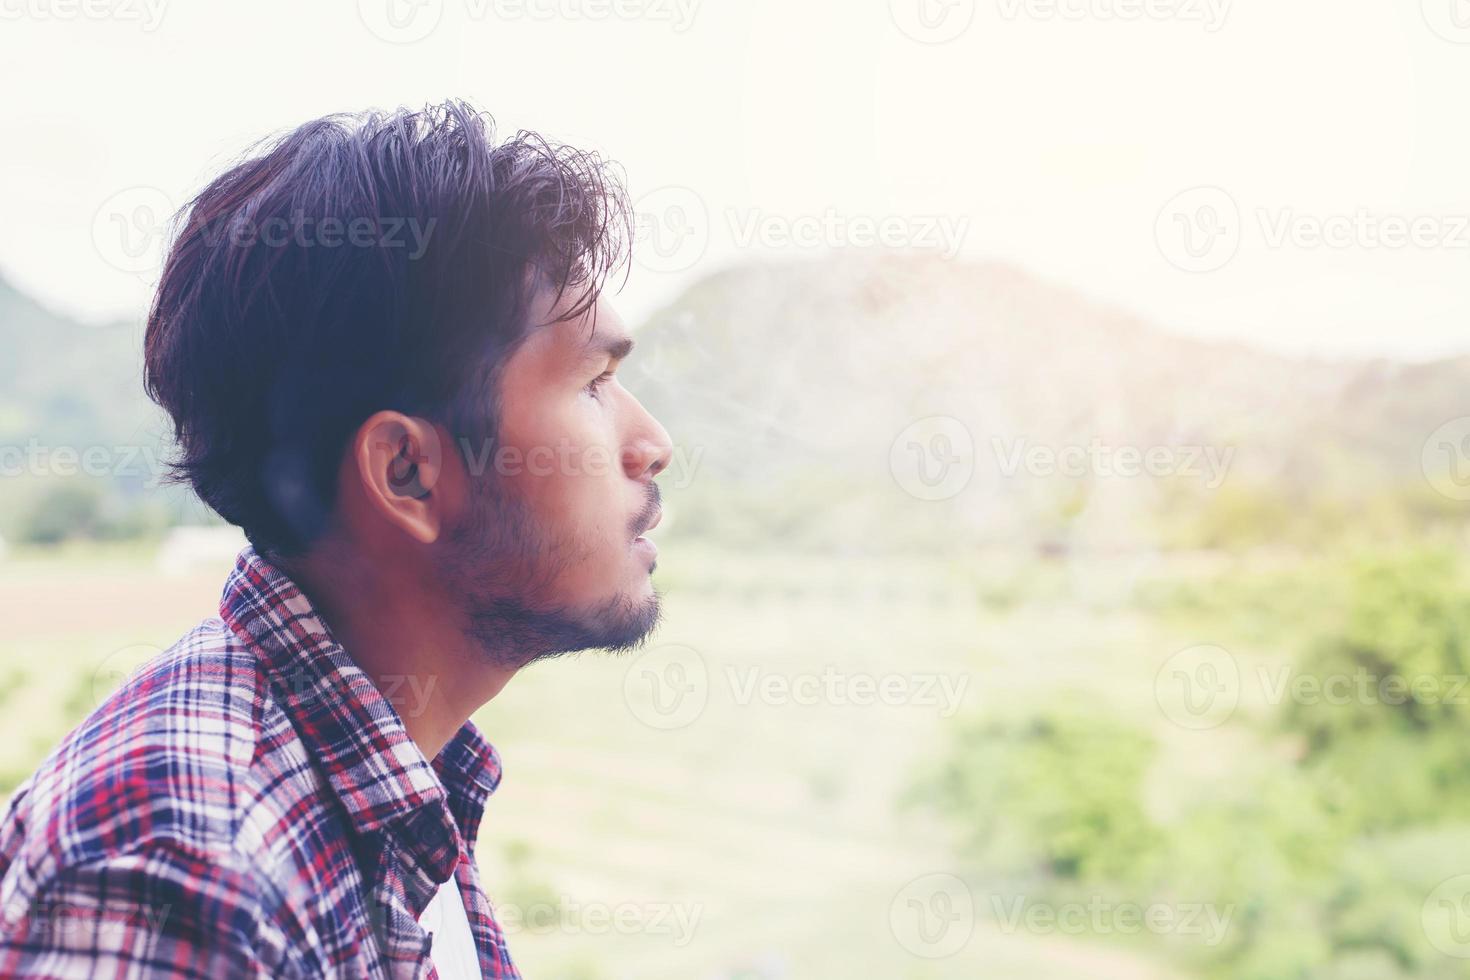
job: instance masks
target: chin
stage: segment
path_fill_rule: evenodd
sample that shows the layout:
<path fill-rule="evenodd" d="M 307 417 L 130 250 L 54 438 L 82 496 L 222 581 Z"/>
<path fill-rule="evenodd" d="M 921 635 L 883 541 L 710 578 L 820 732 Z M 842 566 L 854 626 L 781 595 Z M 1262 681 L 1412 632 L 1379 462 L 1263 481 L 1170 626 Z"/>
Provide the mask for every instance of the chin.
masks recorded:
<path fill-rule="evenodd" d="M 628 651 L 640 648 L 661 621 L 661 611 L 660 595 L 647 583 L 639 593 L 623 593 L 604 606 L 601 620 L 595 630 L 598 635 L 596 646 L 613 651 Z"/>

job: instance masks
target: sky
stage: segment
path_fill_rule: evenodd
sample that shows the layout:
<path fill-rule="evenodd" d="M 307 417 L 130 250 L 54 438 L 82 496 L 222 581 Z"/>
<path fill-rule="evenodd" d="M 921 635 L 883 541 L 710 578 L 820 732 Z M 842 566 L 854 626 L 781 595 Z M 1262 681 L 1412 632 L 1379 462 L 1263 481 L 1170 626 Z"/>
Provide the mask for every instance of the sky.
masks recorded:
<path fill-rule="evenodd" d="M 633 324 L 701 275 L 753 257 L 800 261 L 840 248 L 881 246 L 931 251 L 962 260 L 1000 260 L 1179 332 L 1327 356 L 1436 357 L 1470 350 L 1470 131 L 1461 108 L 1470 84 L 1470 0 L 381 0 L 251 0 L 0 0 L 0 274 L 53 308 L 90 320 L 143 316 L 161 261 L 166 216 L 256 139 L 329 112 L 466 98 L 492 113 L 505 131 L 523 127 L 606 154 L 622 164 L 642 221 L 637 263 L 618 303 Z"/>

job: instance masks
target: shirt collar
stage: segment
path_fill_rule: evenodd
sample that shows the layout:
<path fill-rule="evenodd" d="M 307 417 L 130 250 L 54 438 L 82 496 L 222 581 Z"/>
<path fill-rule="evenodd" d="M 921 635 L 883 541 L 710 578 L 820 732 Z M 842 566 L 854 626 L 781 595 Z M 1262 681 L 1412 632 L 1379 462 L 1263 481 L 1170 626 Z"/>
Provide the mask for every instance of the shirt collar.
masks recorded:
<path fill-rule="evenodd" d="M 472 723 L 466 722 L 431 764 L 410 738 L 396 709 L 344 650 L 306 596 L 285 573 L 247 546 L 240 552 L 223 590 L 219 613 L 226 624 L 250 643 L 262 665 L 272 692 L 357 828 L 368 832 L 434 808 L 447 807 L 471 853 L 486 800 L 499 784 L 502 770 L 497 752 Z"/>

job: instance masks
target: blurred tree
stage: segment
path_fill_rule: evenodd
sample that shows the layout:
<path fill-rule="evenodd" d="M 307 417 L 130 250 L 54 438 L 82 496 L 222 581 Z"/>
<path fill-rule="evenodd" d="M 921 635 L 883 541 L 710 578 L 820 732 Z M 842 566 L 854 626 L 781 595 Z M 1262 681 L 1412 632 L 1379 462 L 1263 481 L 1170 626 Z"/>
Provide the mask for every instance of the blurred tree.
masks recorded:
<path fill-rule="evenodd" d="M 71 481 L 52 488 L 38 499 L 22 524 L 19 536 L 22 541 L 41 544 L 54 544 L 73 537 L 92 537 L 100 527 L 103 495 L 96 485 L 83 481 Z"/>

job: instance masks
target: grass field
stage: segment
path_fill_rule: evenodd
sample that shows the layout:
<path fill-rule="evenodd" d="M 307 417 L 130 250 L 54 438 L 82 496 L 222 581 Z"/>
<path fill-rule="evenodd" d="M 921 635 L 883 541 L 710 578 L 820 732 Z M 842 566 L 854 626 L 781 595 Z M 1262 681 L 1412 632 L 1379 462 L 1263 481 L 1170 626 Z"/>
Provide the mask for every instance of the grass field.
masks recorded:
<path fill-rule="evenodd" d="M 846 561 L 743 555 L 675 544 L 665 546 L 658 583 L 665 594 L 666 620 L 644 654 L 619 657 L 590 653 L 533 665 L 476 717 L 503 757 L 506 774 L 483 825 L 479 860 L 526 976 L 564 978 L 939 978 L 1081 976 L 1140 980 L 1184 976 L 1148 941 L 1005 928 L 974 883 L 974 926 L 947 946 L 916 950 L 903 919 L 912 881 L 960 871 L 947 833 L 926 811 L 899 805 L 908 790 L 942 751 L 948 727 L 967 717 L 1067 698 L 1104 702 L 1157 728 L 1166 749 L 1163 768 L 1151 777 L 1151 806 L 1164 811 L 1252 753 L 1237 730 L 1180 735 L 1154 703 L 1154 676 L 1172 651 L 1216 638 L 1199 634 L 1204 614 L 1179 625 L 1123 599 L 1155 579 L 1188 577 L 1186 565 L 1150 566 L 1120 587 L 1111 568 L 906 561 Z M 8 791 L 110 683 L 111 674 L 214 612 L 228 563 L 172 577 L 157 572 L 145 549 L 18 554 L 0 565 L 0 757 L 0 792 Z"/>

